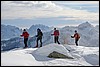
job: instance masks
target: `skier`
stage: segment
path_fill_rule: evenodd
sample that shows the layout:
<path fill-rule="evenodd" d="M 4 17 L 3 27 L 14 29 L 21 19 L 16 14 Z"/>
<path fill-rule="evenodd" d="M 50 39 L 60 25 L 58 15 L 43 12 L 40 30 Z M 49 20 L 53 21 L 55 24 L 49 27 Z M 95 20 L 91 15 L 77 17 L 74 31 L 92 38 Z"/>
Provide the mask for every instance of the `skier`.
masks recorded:
<path fill-rule="evenodd" d="M 77 47 L 78 45 L 78 41 L 80 37 L 80 36 L 77 32 L 77 30 L 75 30 L 75 32 L 74 36 L 71 36 L 71 38 L 75 38 L 75 43 Z"/>
<path fill-rule="evenodd" d="M 54 35 L 54 41 L 56 44 L 56 41 L 59 45 L 60 44 L 58 40 L 59 38 L 59 30 L 56 30 L 56 28 L 54 28 L 54 34 L 50 34 L 53 35 Z"/>
<path fill-rule="evenodd" d="M 25 48 L 29 47 L 27 46 L 28 36 L 29 38 L 29 34 L 26 30 L 26 29 L 23 30 L 23 34 L 19 36 L 24 37 L 24 41 L 25 47 L 23 48 Z"/>
<path fill-rule="evenodd" d="M 43 33 L 42 32 L 38 27 L 37 32 L 37 36 L 36 34 L 37 40 L 36 41 L 37 43 L 35 47 L 38 47 L 38 42 L 40 39 L 40 47 L 42 47 L 42 39 Z"/>

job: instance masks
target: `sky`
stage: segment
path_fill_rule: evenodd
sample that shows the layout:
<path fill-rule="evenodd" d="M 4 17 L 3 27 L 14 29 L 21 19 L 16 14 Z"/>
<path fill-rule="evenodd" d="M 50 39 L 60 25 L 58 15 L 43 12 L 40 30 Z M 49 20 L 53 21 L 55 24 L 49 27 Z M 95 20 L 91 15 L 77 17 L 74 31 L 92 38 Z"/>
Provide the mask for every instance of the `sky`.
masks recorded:
<path fill-rule="evenodd" d="M 20 28 L 28 28 L 34 24 L 42 24 L 48 26 L 60 27 L 69 26 L 76 26 L 87 21 L 94 25 L 99 25 L 99 1 L 1 1 L 1 24 L 10 25 L 16 26 Z"/>

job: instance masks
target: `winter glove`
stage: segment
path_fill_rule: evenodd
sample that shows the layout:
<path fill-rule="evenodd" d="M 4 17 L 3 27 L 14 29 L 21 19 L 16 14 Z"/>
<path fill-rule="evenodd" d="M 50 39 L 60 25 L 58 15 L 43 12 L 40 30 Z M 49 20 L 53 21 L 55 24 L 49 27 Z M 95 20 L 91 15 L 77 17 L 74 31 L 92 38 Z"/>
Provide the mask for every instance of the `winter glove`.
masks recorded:
<path fill-rule="evenodd" d="M 21 35 L 20 35 L 21 37 L 23 36 Z"/>
<path fill-rule="evenodd" d="M 53 34 L 50 35 L 53 36 Z"/>
<path fill-rule="evenodd" d="M 36 38 L 38 35 L 35 35 Z"/>
<path fill-rule="evenodd" d="M 74 38 L 72 35 L 71 38 Z"/>

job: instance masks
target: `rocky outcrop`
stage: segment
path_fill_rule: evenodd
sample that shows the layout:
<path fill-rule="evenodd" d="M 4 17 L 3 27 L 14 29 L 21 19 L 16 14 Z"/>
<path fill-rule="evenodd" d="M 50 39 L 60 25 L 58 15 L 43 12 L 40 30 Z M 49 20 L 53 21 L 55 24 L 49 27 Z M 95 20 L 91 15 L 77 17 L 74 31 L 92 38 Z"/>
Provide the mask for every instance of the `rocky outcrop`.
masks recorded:
<path fill-rule="evenodd" d="M 50 58 L 64 58 L 73 59 L 73 58 L 60 53 L 58 52 L 54 51 L 47 56 Z"/>

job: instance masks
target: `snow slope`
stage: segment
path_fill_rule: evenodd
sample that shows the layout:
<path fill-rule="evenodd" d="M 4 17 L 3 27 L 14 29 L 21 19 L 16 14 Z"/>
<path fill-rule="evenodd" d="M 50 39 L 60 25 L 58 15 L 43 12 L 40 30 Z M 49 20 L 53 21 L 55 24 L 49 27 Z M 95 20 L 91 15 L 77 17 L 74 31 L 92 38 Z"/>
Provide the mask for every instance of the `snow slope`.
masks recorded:
<path fill-rule="evenodd" d="M 33 51 L 36 49 L 30 49 L 32 48 L 29 49 L 24 49 L 11 51 L 3 53 L 2 52 L 1 58 L 2 62 L 1 60 L 1 65 L 4 66 L 32 66 L 36 65 L 37 66 L 41 64 L 42 65 L 41 63 L 35 60 L 35 58 L 30 54 L 26 52 Z"/>
<path fill-rule="evenodd" d="M 18 48 L 16 49 L 4 52 L 1 53 L 1 66 L 99 66 L 99 47 L 89 47 L 79 46 L 64 44 L 65 45 L 60 44 L 60 45 L 52 43 L 53 44 L 49 44 L 40 48 L 28 48 L 24 49 L 20 48 L 18 50 Z M 65 51 L 66 51 L 66 55 L 70 55 L 74 57 L 74 59 L 62 59 L 48 58 L 47 55 L 51 52 L 55 50 L 59 52 L 63 52 L 62 53 Z M 70 52 L 68 51 L 69 49 L 70 51 Z M 44 52 L 43 53 L 43 54 L 40 53 Z"/>

